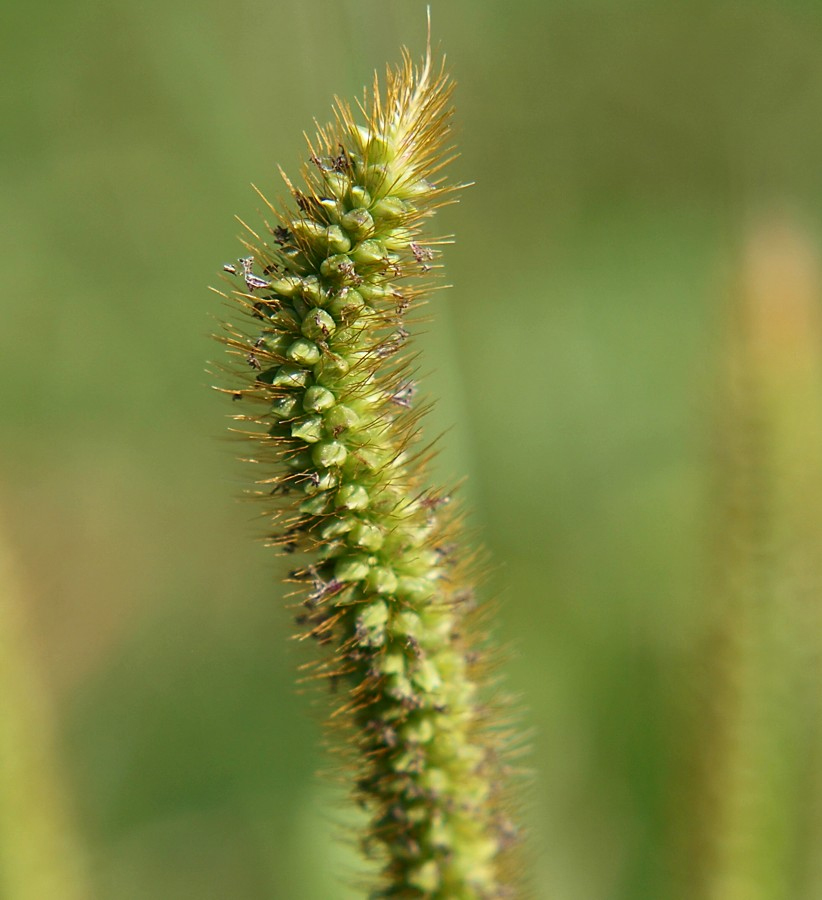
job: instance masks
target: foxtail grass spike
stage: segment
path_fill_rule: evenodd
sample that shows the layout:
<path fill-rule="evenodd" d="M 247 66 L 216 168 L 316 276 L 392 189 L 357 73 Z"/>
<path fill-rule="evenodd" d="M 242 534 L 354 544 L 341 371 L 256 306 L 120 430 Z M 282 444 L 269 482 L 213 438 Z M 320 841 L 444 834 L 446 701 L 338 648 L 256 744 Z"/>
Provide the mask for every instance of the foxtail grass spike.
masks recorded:
<path fill-rule="evenodd" d="M 506 815 L 504 750 L 509 739 L 483 665 L 485 637 L 477 629 L 471 573 L 474 556 L 459 544 L 459 523 L 447 492 L 429 487 L 425 471 L 433 450 L 420 439 L 419 422 L 424 409 L 417 399 L 407 317 L 433 287 L 442 240 L 429 237 L 422 228 L 438 207 L 453 200 L 457 188 L 444 182 L 443 170 L 453 156 L 450 139 L 452 83 L 429 53 L 417 67 L 405 52 L 400 67 L 388 70 L 383 88 L 377 79 L 356 108 L 338 99 L 333 122 L 311 141 L 299 188 L 283 175 L 292 203 L 288 209 L 269 206 L 264 233 L 246 228 L 244 257 L 223 267 L 232 286 L 221 294 L 243 313 L 240 324 L 227 325 L 222 338 L 242 375 L 235 387 L 221 388 L 236 404 L 237 429 L 254 445 L 253 458 L 259 465 L 258 493 L 271 500 L 272 544 L 299 561 L 292 574 L 299 639 L 315 641 L 321 647 L 309 676 L 327 682 L 336 700 L 331 720 L 343 733 L 354 796 L 370 817 L 362 848 L 378 862 L 381 875 L 370 896 L 478 900 L 513 896 L 507 850 L 515 832 Z"/>
<path fill-rule="evenodd" d="M 44 684 L 27 621 L 27 597 L 18 573 L 13 552 L 6 540 L 4 528 L 0 526 L 0 896 L 6 900 L 41 900 L 58 897 L 62 900 L 88 900 L 92 897 L 83 842 L 73 815 L 57 746 L 54 710 Z"/>
<path fill-rule="evenodd" d="M 690 860 L 688 900 L 809 900 L 822 896 L 819 865 L 822 810 L 822 565 L 819 552 L 822 536 L 822 321 L 818 263 L 809 238 L 795 224 L 769 219 L 748 240 L 732 297 L 723 349 L 724 375 L 717 438 L 718 460 L 715 489 L 714 578 L 706 654 L 710 683 L 705 691 L 698 773 L 690 801 L 696 806 L 695 853 Z"/>

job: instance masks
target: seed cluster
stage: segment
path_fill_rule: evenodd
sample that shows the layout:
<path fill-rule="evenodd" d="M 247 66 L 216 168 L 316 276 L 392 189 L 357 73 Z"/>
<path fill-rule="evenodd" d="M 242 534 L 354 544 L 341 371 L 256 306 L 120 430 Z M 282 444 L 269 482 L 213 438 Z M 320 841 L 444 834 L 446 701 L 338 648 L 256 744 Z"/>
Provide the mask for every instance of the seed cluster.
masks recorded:
<path fill-rule="evenodd" d="M 500 739 L 478 694 L 478 654 L 466 619 L 476 604 L 466 577 L 470 562 L 454 540 L 456 524 L 447 496 L 425 486 L 425 465 L 429 451 L 420 449 L 406 317 L 426 290 L 424 280 L 434 265 L 437 246 L 421 238 L 420 225 L 454 191 L 439 180 L 449 126 L 451 85 L 444 74 L 431 74 L 430 59 L 416 69 L 406 56 L 401 68 L 389 72 L 384 98 L 377 87 L 361 107 L 368 124 L 358 126 L 349 107 L 338 101 L 335 125 L 321 131 L 304 172 L 305 191 L 285 180 L 298 209 L 279 213 L 265 240 L 249 229 L 248 256 L 223 268 L 237 283 L 229 295 L 252 318 L 252 333 L 232 325 L 224 341 L 246 367 L 246 381 L 230 394 L 254 406 L 252 413 L 236 416 L 259 444 L 259 461 L 275 464 L 260 484 L 277 499 L 275 543 L 286 553 L 303 552 L 310 561 L 291 574 L 301 596 L 296 619 L 302 633 L 330 649 L 315 667 L 338 691 L 336 718 L 345 720 L 358 771 L 354 792 L 372 816 L 365 849 L 383 860 L 384 883 L 372 896 L 449 898 L 453 900 L 509 896 L 500 873 L 500 855 L 513 833 L 500 808 Z"/>

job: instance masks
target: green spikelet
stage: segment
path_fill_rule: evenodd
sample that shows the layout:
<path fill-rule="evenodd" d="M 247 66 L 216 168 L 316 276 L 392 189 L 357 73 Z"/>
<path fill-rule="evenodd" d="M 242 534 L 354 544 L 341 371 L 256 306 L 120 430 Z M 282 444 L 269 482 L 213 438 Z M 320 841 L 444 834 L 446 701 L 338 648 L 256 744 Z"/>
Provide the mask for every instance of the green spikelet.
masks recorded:
<path fill-rule="evenodd" d="M 253 326 L 229 326 L 224 341 L 247 375 L 238 389 L 226 391 L 242 403 L 241 429 L 257 446 L 254 459 L 264 466 L 262 493 L 277 496 L 273 543 L 286 552 L 301 552 L 306 563 L 292 574 L 299 587 L 298 626 L 325 649 L 313 674 L 331 681 L 338 699 L 332 719 L 344 728 L 355 772 L 354 795 L 371 817 L 363 848 L 382 863 L 382 881 L 372 896 L 466 900 L 512 896 L 501 869 L 512 830 L 502 811 L 502 731 L 480 694 L 479 649 L 469 618 L 476 601 L 466 576 L 472 561 L 455 544 L 456 521 L 447 494 L 428 488 L 425 469 L 430 450 L 420 447 L 406 318 L 428 290 L 440 242 L 423 237 L 420 226 L 456 191 L 439 176 L 448 160 L 452 86 L 443 69 L 433 71 L 430 52 L 418 68 L 405 52 L 401 67 L 388 71 L 384 93 L 376 80 L 359 107 L 364 126 L 345 102 L 337 101 L 334 124 L 319 130 L 299 190 L 284 176 L 297 210 L 276 210 L 265 240 L 249 228 L 248 256 L 225 268 L 237 285 L 226 297 L 240 306 Z"/>

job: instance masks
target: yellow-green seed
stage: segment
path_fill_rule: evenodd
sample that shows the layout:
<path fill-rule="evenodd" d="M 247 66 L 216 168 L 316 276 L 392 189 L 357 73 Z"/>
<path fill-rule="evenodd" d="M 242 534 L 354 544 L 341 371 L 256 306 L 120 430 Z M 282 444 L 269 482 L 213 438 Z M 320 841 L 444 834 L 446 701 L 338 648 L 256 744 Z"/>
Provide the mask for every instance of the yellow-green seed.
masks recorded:
<path fill-rule="evenodd" d="M 337 328 L 336 323 L 331 315 L 323 309 L 315 309 L 309 313 L 303 321 L 301 329 L 304 336 L 312 341 L 321 340 L 326 340 L 333 335 Z"/>
<path fill-rule="evenodd" d="M 357 520 L 352 516 L 347 517 L 336 517 L 323 524 L 320 530 L 320 535 L 323 540 L 329 540 L 344 534 L 352 530 L 356 526 Z"/>
<path fill-rule="evenodd" d="M 367 190 L 360 185 L 353 185 L 350 191 L 351 206 L 357 207 L 368 208 L 372 202 L 371 196 Z"/>
<path fill-rule="evenodd" d="M 362 548 L 373 552 L 377 550 L 382 546 L 384 539 L 384 535 L 382 529 L 378 526 L 374 524 L 360 521 L 350 530 L 348 538 L 349 542 L 354 546 Z"/>
<path fill-rule="evenodd" d="M 381 600 L 377 600 L 363 607 L 357 618 L 358 629 L 361 633 L 365 641 L 373 646 L 382 646 L 385 641 L 385 624 L 388 619 L 388 608 L 385 602 Z"/>
<path fill-rule="evenodd" d="M 315 365 L 320 359 L 322 355 L 320 348 L 310 340 L 303 338 L 299 338 L 291 344 L 286 352 L 287 357 L 297 363 L 306 367 Z"/>
<path fill-rule="evenodd" d="M 440 690 L 442 686 L 442 680 L 435 664 L 431 659 L 424 659 L 418 662 L 418 666 L 412 674 L 411 679 L 414 684 L 427 694 L 434 694 Z"/>
<path fill-rule="evenodd" d="M 359 265 L 368 267 L 380 264 L 386 261 L 386 251 L 384 246 L 378 241 L 371 239 L 361 241 L 351 252 L 352 259 Z"/>
<path fill-rule="evenodd" d="M 350 407 L 343 404 L 339 404 L 329 409 L 324 416 L 325 423 L 330 432 L 336 435 L 340 434 L 349 429 L 356 427 L 360 421 L 359 415 Z"/>
<path fill-rule="evenodd" d="M 367 559 L 357 556 L 353 557 L 343 557 L 338 560 L 335 567 L 334 577 L 339 581 L 344 582 L 358 581 L 364 579 L 367 575 L 370 568 Z"/>
<path fill-rule="evenodd" d="M 310 496 L 333 489 L 339 482 L 339 473 L 335 470 L 326 470 L 320 473 L 312 473 L 312 476 L 307 478 L 303 485 L 304 493 Z"/>
<path fill-rule="evenodd" d="M 340 466 L 344 463 L 347 456 L 347 451 L 344 445 L 337 441 L 324 441 L 315 445 L 311 452 L 312 459 L 316 465 L 328 468 L 335 466 Z"/>
<path fill-rule="evenodd" d="M 384 675 L 400 675 L 404 674 L 406 667 L 406 659 L 404 654 L 399 652 L 387 652 L 381 659 L 379 663 L 379 670 Z"/>
<path fill-rule="evenodd" d="M 293 296 L 296 293 L 301 290 L 302 285 L 302 281 L 298 276 L 288 275 L 272 283 L 272 289 L 280 296 L 288 298 Z"/>
<path fill-rule="evenodd" d="M 335 383 L 338 379 L 347 374 L 350 369 L 350 364 L 344 357 L 338 354 L 326 352 L 322 359 L 314 368 L 314 375 L 317 380 L 324 384 L 328 382 Z"/>
<path fill-rule="evenodd" d="M 365 304 L 361 294 L 357 291 L 347 288 L 343 288 L 328 304 L 326 308 L 331 315 L 345 320 L 349 320 L 355 317 L 361 311 Z"/>
<path fill-rule="evenodd" d="M 389 567 L 376 566 L 371 568 L 366 580 L 366 586 L 369 591 L 379 594 L 390 594 L 395 591 L 397 584 L 397 577 L 393 571 Z"/>
<path fill-rule="evenodd" d="M 341 225 L 352 238 L 359 240 L 367 237 L 374 232 L 374 222 L 373 218 L 368 210 L 363 208 L 357 208 L 350 211 L 344 215 L 341 221 Z"/>
<path fill-rule="evenodd" d="M 308 443 L 315 443 L 321 440 L 323 435 L 322 420 L 320 416 L 310 416 L 301 421 L 294 423 L 291 428 L 291 435 Z"/>
<path fill-rule="evenodd" d="M 378 200 L 372 205 L 371 212 L 374 217 L 386 220 L 390 222 L 404 218 L 408 212 L 408 207 L 401 199 L 395 196 L 386 196 Z"/>
<path fill-rule="evenodd" d="M 307 302 L 312 306 L 323 306 L 327 299 L 327 295 L 319 281 L 318 277 L 314 275 L 307 275 L 302 281 L 302 295 Z"/>
<path fill-rule="evenodd" d="M 335 397 L 332 391 L 320 385 L 312 385 L 306 389 L 303 399 L 303 408 L 309 412 L 322 412 L 330 409 L 335 403 Z"/>
<path fill-rule="evenodd" d="M 309 515 L 322 515 L 327 511 L 328 503 L 328 495 L 325 493 L 321 493 L 302 502 L 299 506 L 300 512 Z"/>
<path fill-rule="evenodd" d="M 361 510 L 367 508 L 370 499 L 368 493 L 364 487 L 357 484 L 349 483 L 342 486 L 338 492 L 335 499 L 335 503 L 338 508 L 353 510 Z"/>
<path fill-rule="evenodd" d="M 351 248 L 351 240 L 343 231 L 339 225 L 333 225 L 328 227 L 326 234 L 327 245 L 329 250 L 336 253 L 344 253 Z"/>
<path fill-rule="evenodd" d="M 292 388 L 300 388 L 305 387 L 309 379 L 309 373 L 306 369 L 296 366 L 286 364 L 281 366 L 277 372 L 273 377 L 271 383 L 273 387 Z"/>
<path fill-rule="evenodd" d="M 325 231 L 325 227 L 312 219 L 303 218 L 294 220 L 291 224 L 291 230 L 295 236 L 304 241 L 309 242 L 324 242 L 326 236 Z"/>
<path fill-rule="evenodd" d="M 299 413 L 299 399 L 293 395 L 286 395 L 288 396 L 276 397 L 272 400 L 271 409 L 272 416 L 279 420 L 288 419 Z"/>

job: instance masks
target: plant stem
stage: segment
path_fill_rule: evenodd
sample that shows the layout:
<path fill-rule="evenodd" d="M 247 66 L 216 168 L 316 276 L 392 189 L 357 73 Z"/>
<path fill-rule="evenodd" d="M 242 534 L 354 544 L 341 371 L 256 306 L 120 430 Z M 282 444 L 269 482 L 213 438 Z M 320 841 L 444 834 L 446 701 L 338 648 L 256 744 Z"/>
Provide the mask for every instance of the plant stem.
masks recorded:
<path fill-rule="evenodd" d="M 25 620 L 23 592 L 15 568 L 11 550 L 0 532 L 0 895 L 7 900 L 41 900 L 52 897 L 68 900 L 87 900 L 91 895 L 87 877 L 85 856 L 71 815 L 55 747 L 53 714 L 38 669 Z"/>

